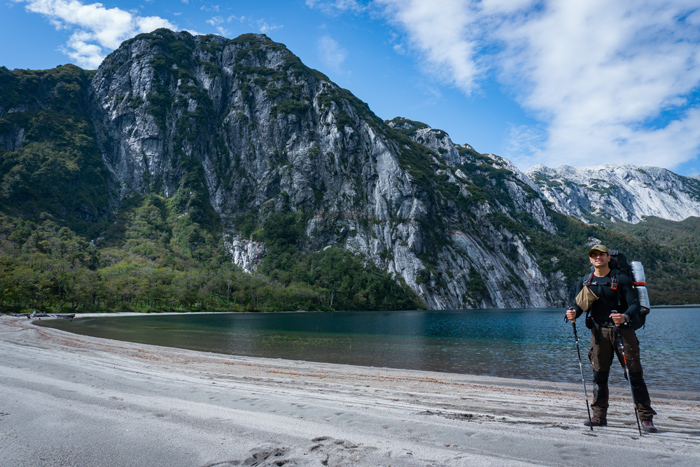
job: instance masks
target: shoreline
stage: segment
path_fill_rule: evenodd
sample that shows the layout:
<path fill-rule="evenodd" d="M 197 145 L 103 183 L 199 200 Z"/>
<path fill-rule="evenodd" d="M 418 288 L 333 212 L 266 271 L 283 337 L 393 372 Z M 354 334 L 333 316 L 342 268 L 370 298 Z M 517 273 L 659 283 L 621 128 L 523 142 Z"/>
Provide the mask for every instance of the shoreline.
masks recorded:
<path fill-rule="evenodd" d="M 581 384 L 561 383 L 251 357 L 240 357 L 88 337 L 35 325 L 25 318 L 0 316 L 0 351 L 4 355 L 0 383 L 0 462 L 4 465 L 168 465 L 172 466 L 257 465 L 581 465 L 616 462 L 621 464 L 700 465 L 700 394 L 664 391 L 652 392 L 660 433 L 639 437 L 629 395 L 620 388 L 611 388 L 609 426 L 591 431 L 581 424 L 586 415 Z"/>
<path fill-rule="evenodd" d="M 506 371 L 492 370 L 470 373 L 468 369 L 464 372 L 451 366 L 429 365 L 413 366 L 403 361 L 395 361 L 388 367 L 403 370 L 431 371 L 478 376 L 491 376 L 503 379 L 505 385 L 511 385 L 510 381 L 521 380 L 533 383 L 556 384 L 564 381 L 581 388 L 578 367 L 572 372 L 573 378 L 562 377 L 557 368 L 551 368 L 554 375 L 548 375 L 545 371 L 535 374 L 524 366 L 522 371 L 517 370 Z M 700 400 L 700 386 L 697 379 L 692 380 L 691 385 L 685 385 L 685 380 L 677 380 L 671 375 L 664 379 L 659 376 L 652 370 L 650 385 L 655 396 L 685 400 Z M 35 318 L 41 326 L 54 327 L 50 321 L 58 322 L 55 328 L 80 334 L 79 329 L 74 330 L 67 324 L 75 319 L 89 318 L 154 317 L 158 316 L 201 315 L 220 315 L 216 312 L 167 312 L 155 314 L 131 312 L 96 312 L 79 314 L 62 325 L 58 315 Z M 139 339 L 132 342 L 175 347 L 231 356 L 245 356 L 278 359 L 277 353 L 261 352 L 246 352 L 244 348 L 240 353 L 229 353 L 230 349 L 224 350 L 219 347 L 200 346 L 189 346 L 182 341 L 170 342 L 157 339 Z M 315 359 L 316 355 L 307 356 L 298 354 L 293 357 L 280 357 L 289 360 L 296 359 L 321 363 L 337 363 L 343 365 L 371 366 L 376 362 L 359 359 Z M 615 390 L 615 384 L 623 383 L 623 391 L 627 391 L 627 385 L 620 375 L 612 375 L 611 380 L 611 390 Z M 131 341 L 125 335 L 103 338 L 118 340 L 122 338 Z M 277 312 L 259 312 L 250 315 L 273 314 Z M 503 366 L 510 367 L 508 360 L 503 360 Z M 582 353 L 586 352 L 586 342 L 583 342 Z M 587 381 L 591 374 L 586 373 Z M 100 334 L 89 333 L 96 337 Z M 653 362 L 658 365 L 662 362 Z M 584 362 L 587 357 L 583 355 Z"/>

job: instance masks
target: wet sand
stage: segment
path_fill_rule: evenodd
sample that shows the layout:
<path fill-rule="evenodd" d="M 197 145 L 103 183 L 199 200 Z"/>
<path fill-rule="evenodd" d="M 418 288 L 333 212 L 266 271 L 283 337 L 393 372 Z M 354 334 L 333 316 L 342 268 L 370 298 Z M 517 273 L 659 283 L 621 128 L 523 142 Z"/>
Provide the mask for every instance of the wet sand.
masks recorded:
<path fill-rule="evenodd" d="M 283 466 L 362 466 L 647 465 L 700 466 L 700 393 L 651 391 L 660 433 L 639 436 L 629 395 L 621 388 L 612 388 L 608 427 L 591 430 L 581 425 L 587 414 L 581 385 L 271 359 L 239 357 L 94 338 L 33 325 L 29 319 L 0 316 L 0 466 L 231 466 L 240 465 Z"/>

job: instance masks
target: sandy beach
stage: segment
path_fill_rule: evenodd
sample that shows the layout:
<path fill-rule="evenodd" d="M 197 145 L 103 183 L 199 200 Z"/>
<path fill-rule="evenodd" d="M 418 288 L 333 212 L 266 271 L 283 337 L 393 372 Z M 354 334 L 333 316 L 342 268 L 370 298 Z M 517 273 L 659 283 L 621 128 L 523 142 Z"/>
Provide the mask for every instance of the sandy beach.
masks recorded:
<path fill-rule="evenodd" d="M 591 430 L 581 425 L 587 414 L 581 385 L 284 360 L 230 356 L 87 337 L 33 325 L 27 318 L 0 316 L 0 466 L 225 466 L 248 465 L 273 466 L 364 466 L 645 465 L 700 466 L 700 393 L 651 391 L 659 433 L 639 436 L 630 398 L 623 388 L 612 388 L 608 427 Z"/>

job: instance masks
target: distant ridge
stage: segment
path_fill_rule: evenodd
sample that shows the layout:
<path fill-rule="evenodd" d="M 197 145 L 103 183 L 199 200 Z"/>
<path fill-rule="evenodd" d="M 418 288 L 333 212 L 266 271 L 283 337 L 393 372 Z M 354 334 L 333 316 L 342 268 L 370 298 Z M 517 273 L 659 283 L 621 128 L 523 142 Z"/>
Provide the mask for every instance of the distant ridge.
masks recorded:
<path fill-rule="evenodd" d="M 624 164 L 613 164 L 590 167 L 579 167 L 563 166 L 553 169 L 538 164 L 525 172 L 558 211 L 589 223 L 622 221 L 630 223 L 638 223 L 646 217 L 657 217 L 668 220 L 680 221 L 689 217 L 700 216 L 700 179 L 678 175 L 666 169 L 655 167 L 640 167 Z"/>

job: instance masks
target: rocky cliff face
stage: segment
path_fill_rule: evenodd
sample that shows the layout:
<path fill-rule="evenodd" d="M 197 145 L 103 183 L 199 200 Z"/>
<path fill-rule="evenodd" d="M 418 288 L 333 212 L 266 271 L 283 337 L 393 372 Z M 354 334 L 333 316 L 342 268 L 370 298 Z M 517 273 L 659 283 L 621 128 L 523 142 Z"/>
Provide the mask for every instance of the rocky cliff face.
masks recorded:
<path fill-rule="evenodd" d="M 684 177 L 673 173 L 665 169 L 653 167 L 637 167 L 629 165 L 608 165 L 593 167 L 576 167 L 564 166 L 554 169 L 539 165 L 528 170 L 527 174 L 558 211 L 588 222 L 614 222 L 619 220 L 630 223 L 638 223 L 646 217 L 653 216 L 668 220 L 679 221 L 692 216 L 696 217 L 700 216 L 700 183 L 697 178 Z"/>
<path fill-rule="evenodd" d="M 382 122 L 362 102 L 318 72 L 306 68 L 289 50 L 264 36 L 246 35 L 233 40 L 161 30 L 129 40 L 104 61 L 91 83 L 90 95 L 97 138 L 104 162 L 119 184 L 118 196 L 155 191 L 167 197 L 182 196 L 184 213 L 204 209 L 202 203 L 212 207 L 220 218 L 227 243 L 237 264 L 253 271 L 267 250 L 245 226 L 260 225 L 272 213 L 286 210 L 304 215 L 305 235 L 297 243 L 308 252 L 335 244 L 366 259 L 408 284 L 432 308 L 542 307 L 563 303 L 567 294 L 561 272 L 542 273 L 542 256 L 532 249 L 530 233 L 555 234 L 556 228 L 538 191 L 511 165 L 500 157 L 480 155 L 468 146 L 455 146 L 445 133 L 408 120 Z"/>
<path fill-rule="evenodd" d="M 206 260 L 215 246 L 225 245 L 235 263 L 246 271 L 269 268 L 270 260 L 281 250 L 276 240 L 305 255 L 338 246 L 412 288 L 431 309 L 467 308 L 544 307 L 566 305 L 574 277 L 582 272 L 581 254 L 591 242 L 609 241 L 641 258 L 652 273 L 659 259 L 646 253 L 646 245 L 594 225 L 584 225 L 560 213 L 594 223 L 618 219 L 633 223 L 647 215 L 677 220 L 699 214 L 700 186 L 697 178 L 680 177 L 662 169 L 613 166 L 582 169 L 536 167 L 524 174 L 502 157 L 479 153 L 468 145 L 455 145 L 445 132 L 401 117 L 385 122 L 376 117 L 365 104 L 321 74 L 304 66 L 287 48 L 261 35 L 245 35 L 233 40 L 160 30 L 131 39 L 108 57 L 96 73 L 69 66 L 41 71 L 0 69 L 0 213 L 39 221 L 47 216 L 77 230 L 100 246 L 121 237 L 104 232 L 120 233 L 120 217 L 137 221 L 129 205 L 152 199 L 137 215 L 165 219 L 148 233 L 158 242 L 174 242 L 193 258 Z"/>

